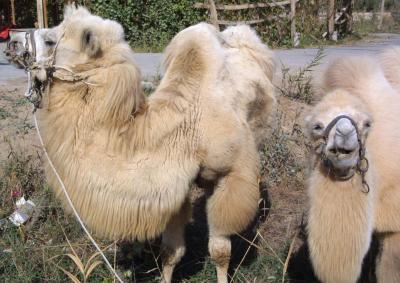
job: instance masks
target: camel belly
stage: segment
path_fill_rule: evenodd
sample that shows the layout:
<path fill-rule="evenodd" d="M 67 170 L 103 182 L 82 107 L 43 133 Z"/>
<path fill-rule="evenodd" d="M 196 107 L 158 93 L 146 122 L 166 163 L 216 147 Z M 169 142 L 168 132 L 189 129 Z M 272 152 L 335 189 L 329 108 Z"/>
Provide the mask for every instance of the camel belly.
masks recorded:
<path fill-rule="evenodd" d="M 184 202 L 191 183 L 197 175 L 199 166 L 192 160 L 174 155 L 174 160 L 168 154 L 156 154 L 152 156 L 145 154 L 140 154 L 129 160 L 119 160 L 111 156 L 104 158 L 76 160 L 70 162 L 69 166 L 65 166 L 66 171 L 60 172 L 69 194 L 77 210 L 85 223 L 100 236 L 115 239 L 133 239 L 144 240 L 156 237 L 163 232 L 170 217 L 176 213 Z M 56 189 L 57 195 L 66 200 L 55 177 L 51 170 L 47 170 L 50 182 Z M 69 161 L 63 161 L 64 165 Z"/>

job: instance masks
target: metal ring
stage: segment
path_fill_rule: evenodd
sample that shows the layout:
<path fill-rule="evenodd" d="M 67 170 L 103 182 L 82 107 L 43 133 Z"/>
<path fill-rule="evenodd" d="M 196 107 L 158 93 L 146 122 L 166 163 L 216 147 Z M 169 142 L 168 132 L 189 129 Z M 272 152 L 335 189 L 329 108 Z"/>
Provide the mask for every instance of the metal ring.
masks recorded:
<path fill-rule="evenodd" d="M 364 157 L 360 159 L 357 165 L 357 168 L 359 172 L 364 174 L 368 171 L 369 167 L 369 162 L 367 158 L 365 157 Z M 365 166 L 363 168 L 363 162 L 365 162 Z"/>

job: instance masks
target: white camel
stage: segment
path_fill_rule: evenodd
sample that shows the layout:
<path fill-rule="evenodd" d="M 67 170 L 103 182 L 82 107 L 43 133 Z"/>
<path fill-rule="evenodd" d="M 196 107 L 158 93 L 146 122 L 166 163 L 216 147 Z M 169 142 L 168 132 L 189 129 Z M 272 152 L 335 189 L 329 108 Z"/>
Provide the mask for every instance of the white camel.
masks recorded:
<path fill-rule="evenodd" d="M 207 214 L 210 234 L 209 249 L 211 257 L 216 262 L 218 282 L 226 282 L 231 250 L 229 235 L 239 233 L 251 222 L 257 210 L 259 195 L 258 187 L 259 165 L 257 142 L 263 139 L 251 130 L 263 127 L 261 121 L 266 121 L 269 115 L 262 110 L 270 111 L 274 102 L 271 80 L 273 61 L 269 50 L 247 26 L 233 28 L 221 34 L 208 24 L 200 24 L 183 30 L 171 42 L 165 53 L 165 74 L 157 90 L 147 100 L 140 90 L 140 74 L 133 59 L 133 53 L 125 41 L 122 28 L 118 23 L 92 15 L 84 8 L 67 7 L 62 24 L 54 29 L 58 43 L 55 51 L 54 74 L 49 89 L 45 91 L 37 115 L 47 151 L 66 186 L 79 213 L 89 227 L 99 235 L 115 239 L 150 239 L 162 234 L 163 250 L 163 279 L 171 283 L 173 269 L 185 252 L 183 232 L 190 215 L 188 197 L 190 185 L 199 177 L 215 182 L 214 191 L 207 204 Z M 47 168 L 48 181 L 63 200 L 60 187 L 51 169 Z"/>
<path fill-rule="evenodd" d="M 383 252 L 377 263 L 377 277 L 379 283 L 400 283 L 400 164 L 397 160 L 400 155 L 400 131 L 398 126 L 400 122 L 400 98 L 385 77 L 383 71 L 378 62 L 366 57 L 340 59 L 331 64 L 325 75 L 325 89 L 327 93 L 311 112 L 306 121 L 313 145 L 313 169 L 309 180 L 308 193 L 309 197 L 308 238 L 311 260 L 317 277 L 324 283 L 355 283 L 359 277 L 363 260 L 370 246 L 371 236 L 374 231 L 378 232 L 383 242 Z"/>

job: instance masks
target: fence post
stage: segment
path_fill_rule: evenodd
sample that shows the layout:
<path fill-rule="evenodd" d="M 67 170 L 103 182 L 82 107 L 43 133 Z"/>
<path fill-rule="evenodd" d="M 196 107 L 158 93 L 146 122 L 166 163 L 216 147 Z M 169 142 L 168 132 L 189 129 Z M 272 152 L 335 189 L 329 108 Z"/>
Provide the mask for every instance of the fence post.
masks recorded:
<path fill-rule="evenodd" d="M 384 13 L 385 0 L 382 0 L 381 3 L 381 14 L 378 25 L 378 29 L 380 30 L 382 28 Z"/>
<path fill-rule="evenodd" d="M 216 27 L 219 32 L 220 28 L 219 30 L 218 18 L 217 11 L 214 0 L 209 0 L 210 18 L 210 22 Z"/>
<path fill-rule="evenodd" d="M 296 25 L 295 20 L 296 4 L 296 0 L 290 0 L 291 10 L 291 37 L 293 45 L 296 46 L 296 42 L 297 40 L 295 39 L 296 35 Z"/>
<path fill-rule="evenodd" d="M 335 22 L 335 0 L 328 0 L 328 14 L 327 12 L 328 20 L 328 36 L 331 40 L 334 32 Z"/>
<path fill-rule="evenodd" d="M 15 0 L 11 0 L 11 15 L 12 25 L 15 26 L 16 24 L 15 9 Z"/>
<path fill-rule="evenodd" d="M 43 0 L 43 5 L 44 21 L 44 27 L 47 28 L 48 28 L 48 21 L 47 6 L 47 0 Z"/>
<path fill-rule="evenodd" d="M 44 28 L 44 23 L 43 6 L 43 0 L 37 0 L 37 18 L 38 28 Z"/>

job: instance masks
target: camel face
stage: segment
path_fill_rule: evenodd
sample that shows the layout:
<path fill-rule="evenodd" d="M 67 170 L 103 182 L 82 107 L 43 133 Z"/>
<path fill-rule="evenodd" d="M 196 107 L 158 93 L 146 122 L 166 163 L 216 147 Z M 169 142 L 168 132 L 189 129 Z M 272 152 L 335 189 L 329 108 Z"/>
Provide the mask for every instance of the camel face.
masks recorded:
<path fill-rule="evenodd" d="M 39 29 L 35 31 L 34 36 L 36 48 L 36 61 L 40 63 L 41 62 L 45 61 L 52 53 L 54 49 L 55 45 L 57 41 L 57 34 L 51 29 Z"/>
<path fill-rule="evenodd" d="M 314 145 L 315 154 L 324 161 L 324 163 L 329 169 L 334 171 L 335 175 L 341 179 L 347 179 L 353 176 L 357 165 L 360 161 L 360 146 L 364 146 L 372 123 L 370 118 L 361 103 L 358 103 L 359 107 L 354 107 L 351 103 L 359 102 L 344 91 L 340 90 L 327 95 L 325 99 L 314 109 L 312 114 L 307 119 L 307 127 L 312 141 Z M 340 101 L 336 107 L 331 107 L 332 103 Z"/>
<path fill-rule="evenodd" d="M 59 40 L 56 53 L 56 65 L 73 68 L 73 67 L 91 62 L 104 56 L 103 52 L 108 51 L 120 43 L 124 43 L 124 33 L 121 25 L 114 21 L 109 20 L 105 20 L 97 16 L 90 14 L 85 8 L 79 8 L 75 10 L 66 11 L 64 21 L 58 26 L 50 30 L 49 33 Z"/>
<path fill-rule="evenodd" d="M 16 56 L 22 56 L 26 50 L 26 46 L 28 47 L 27 52 L 33 52 L 33 49 L 35 49 L 36 55 L 36 61 L 40 63 L 50 56 L 54 48 L 57 39 L 56 35 L 53 30 L 47 29 L 36 29 L 33 34 L 34 38 L 34 42 L 31 41 L 29 38 L 30 35 L 28 33 L 28 40 L 25 32 L 19 32 L 11 35 L 11 38 L 9 43 L 11 47 L 15 52 Z M 35 48 L 32 46 L 33 42 L 35 45 Z"/>

